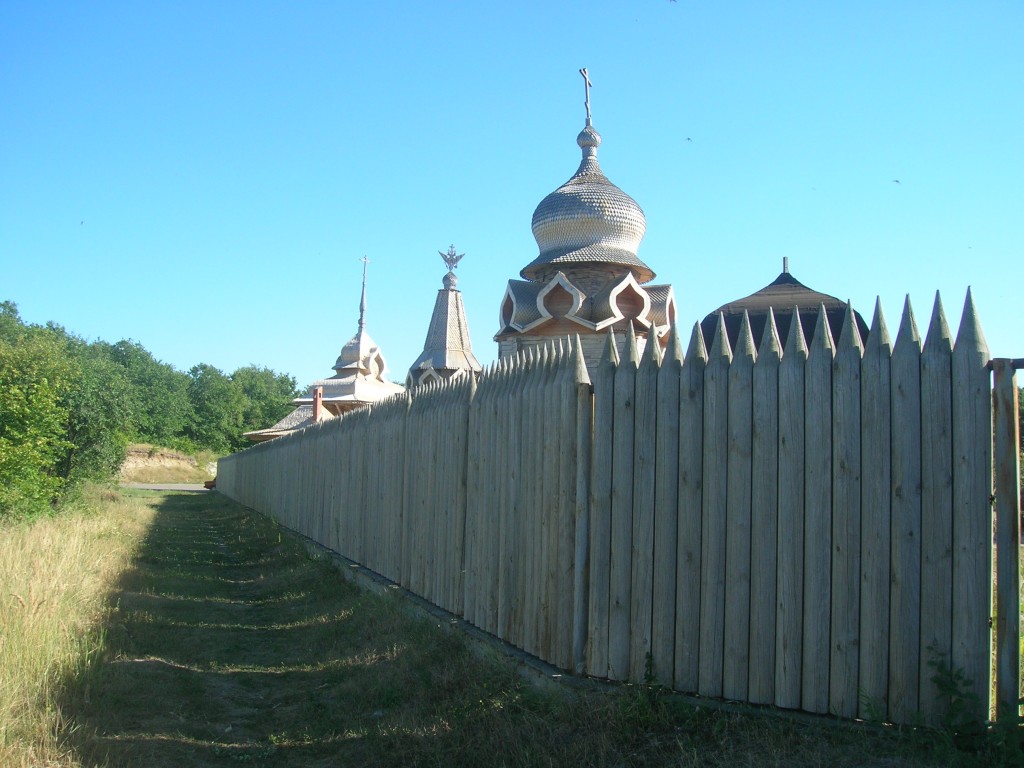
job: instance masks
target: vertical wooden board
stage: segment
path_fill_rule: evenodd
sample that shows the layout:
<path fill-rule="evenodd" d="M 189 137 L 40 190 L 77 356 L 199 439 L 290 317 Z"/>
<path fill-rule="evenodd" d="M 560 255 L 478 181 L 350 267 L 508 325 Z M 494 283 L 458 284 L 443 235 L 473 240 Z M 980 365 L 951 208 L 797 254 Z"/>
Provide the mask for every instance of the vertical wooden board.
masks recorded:
<path fill-rule="evenodd" d="M 512 479 L 514 507 L 511 526 L 512 546 L 509 552 L 512 579 L 510 583 L 513 595 L 510 619 L 515 644 L 522 649 L 526 644 L 526 627 L 529 613 L 534 607 L 528 588 L 530 545 L 529 539 L 534 525 L 530 513 L 534 498 L 531 458 L 537 453 L 536 447 L 529 442 L 532 438 L 530 431 L 529 373 L 528 362 L 524 357 L 511 380 L 519 403 L 516 412 L 519 418 L 517 443 L 512 459 L 518 473 Z"/>
<path fill-rule="evenodd" d="M 506 412 L 502 414 L 501 460 L 497 467 L 507 482 L 507 490 L 492 508 L 496 515 L 492 528 L 499 539 L 499 559 L 494 579 L 490 580 L 497 592 L 497 628 L 503 637 L 514 638 L 513 629 L 518 630 L 521 613 L 517 608 L 520 598 L 516 590 L 519 547 L 519 539 L 516 535 L 518 520 L 519 497 L 522 492 L 520 484 L 522 459 L 522 435 L 521 424 L 524 419 L 523 402 L 520 391 L 515 390 L 522 385 L 518 377 L 507 376 L 504 382 L 503 399 L 508 404 Z"/>
<path fill-rule="evenodd" d="M 703 474 L 704 432 L 704 377 L 708 357 L 699 323 L 695 323 L 679 380 L 678 453 L 679 451 L 676 562 L 677 579 L 676 584 L 674 674 L 673 688 L 680 691 L 697 692 L 699 684 L 700 613 L 701 606 Z"/>
<path fill-rule="evenodd" d="M 404 422 L 405 438 L 403 444 L 403 460 L 405 471 L 403 479 L 402 498 L 403 516 L 400 537 L 400 575 L 397 582 L 408 589 L 412 568 L 412 550 L 415 541 L 412 528 L 414 518 L 416 513 L 414 489 L 415 477 L 419 462 L 417 461 L 418 435 L 415 418 L 415 411 L 417 407 L 417 397 L 410 393 L 407 398 Z M 343 490 L 342 478 L 339 476 L 339 491 Z"/>
<path fill-rule="evenodd" d="M 658 373 L 656 413 L 654 555 L 653 572 L 651 652 L 653 677 L 659 684 L 669 687 L 674 685 L 676 602 L 679 489 L 679 452 L 680 378 L 682 374 L 683 357 L 677 326 L 672 326 L 665 357 Z"/>
<path fill-rule="evenodd" d="M 748 700 L 760 704 L 774 704 L 776 616 L 777 608 L 778 537 L 779 419 L 779 369 L 782 351 L 773 312 L 769 309 L 769 315 L 753 370 L 752 435 L 752 483 L 751 516 L 750 654 Z"/>
<path fill-rule="evenodd" d="M 590 568 L 588 614 L 589 618 L 587 653 L 587 673 L 602 678 L 608 677 L 608 637 L 610 578 L 612 452 L 614 416 L 614 382 L 618 358 L 613 338 L 609 333 L 609 341 L 604 354 L 594 373 L 594 408 L 593 447 L 591 457 L 590 515 Z"/>
<path fill-rule="evenodd" d="M 535 648 L 534 635 L 539 607 L 537 584 L 537 526 L 540 497 L 539 489 L 541 444 L 538 439 L 539 420 L 538 399 L 535 395 L 537 380 L 534 374 L 537 370 L 534 352 L 530 351 L 520 372 L 520 379 L 523 407 L 520 486 L 521 492 L 517 513 L 517 544 L 519 575 L 516 586 L 516 601 L 519 607 L 519 619 L 517 626 L 521 649 L 531 651 Z"/>
<path fill-rule="evenodd" d="M 756 354 L 748 318 L 745 312 L 728 376 L 728 440 L 726 526 L 726 560 L 723 669 L 723 695 L 729 699 L 745 701 L 748 694 L 750 640 L 751 570 L 752 437 L 753 371 Z"/>
<path fill-rule="evenodd" d="M 953 479 L 953 645 L 951 661 L 952 668 L 962 670 L 969 683 L 968 691 L 976 695 L 979 703 L 975 715 L 981 721 L 989 716 L 989 666 L 991 639 L 992 512 L 989 500 L 992 494 L 991 460 L 992 456 L 991 388 L 988 349 L 972 297 L 968 291 L 952 357 L 953 389 L 952 405 L 954 474 Z"/>
<path fill-rule="evenodd" d="M 609 620 L 609 678 L 616 680 L 628 680 L 630 664 L 630 627 L 631 583 L 633 467 L 635 427 L 635 383 L 639 359 L 634 337 L 630 326 L 625 354 L 616 372 L 614 385 L 615 401 L 613 434 L 614 438 L 611 499 L 611 542 Z"/>
<path fill-rule="evenodd" d="M 482 421 L 489 385 L 489 378 L 494 369 L 487 369 L 478 379 L 469 410 L 469 443 L 467 447 L 468 458 L 466 484 L 466 572 L 464 616 L 467 622 L 478 627 L 479 623 L 477 592 L 482 575 L 480 558 L 482 515 L 485 493 L 482 469 L 484 462 L 483 457 L 487 449 Z"/>
<path fill-rule="evenodd" d="M 860 718 L 871 719 L 888 712 L 889 638 L 891 440 L 891 395 L 890 380 L 891 342 L 880 302 L 876 302 L 875 312 L 861 365 L 861 451 L 862 457 L 860 614 Z"/>
<path fill-rule="evenodd" d="M 648 339 L 635 381 L 633 494 L 630 608 L 630 680 L 645 681 L 652 661 L 652 609 L 654 573 L 655 471 L 657 389 L 659 362 L 657 339 Z"/>
<path fill-rule="evenodd" d="M 731 357 L 723 316 L 719 315 L 718 328 L 705 370 L 703 440 L 703 506 L 702 510 L 701 587 L 698 691 L 701 695 L 719 697 L 723 694 L 723 678 L 726 550 L 726 537 L 728 477 L 728 376 Z"/>
<path fill-rule="evenodd" d="M 826 314 L 822 306 L 815 332 L 810 344 L 805 380 L 805 488 L 803 625 L 802 708 L 813 713 L 827 713 L 829 704 L 829 674 L 830 664 L 829 641 L 831 584 L 832 450 L 831 379 L 834 345 Z"/>
<path fill-rule="evenodd" d="M 859 709 L 860 596 L 861 554 L 861 422 L 860 382 L 863 347 L 854 317 L 852 307 L 848 304 L 834 359 L 832 375 L 833 514 L 832 581 L 830 643 L 831 648 L 829 710 L 842 717 L 856 717 Z"/>
<path fill-rule="evenodd" d="M 909 723 L 919 710 L 921 582 L 921 392 L 920 388 L 921 346 L 914 315 L 908 298 L 891 360 L 892 430 L 892 507 L 890 621 L 890 717 L 894 722 Z"/>
<path fill-rule="evenodd" d="M 921 358 L 922 500 L 920 659 L 920 686 L 919 707 L 925 723 L 939 726 L 946 711 L 941 694 L 933 679 L 933 669 L 928 665 L 938 658 L 949 659 L 952 648 L 952 485 L 952 375 L 951 370 L 952 340 L 939 297 L 937 293 L 932 316 Z"/>
<path fill-rule="evenodd" d="M 589 630 L 588 606 L 589 602 L 590 555 L 589 551 L 590 531 L 590 468 L 593 434 L 593 392 L 579 335 L 575 340 L 576 444 L 576 484 L 575 503 L 573 603 L 573 668 L 576 674 L 583 674 L 587 668 L 587 642 Z"/>
<path fill-rule="evenodd" d="M 543 449 L 543 395 L 540 385 L 542 367 L 540 356 L 536 352 L 528 370 L 528 404 L 529 451 L 526 455 L 529 465 L 525 473 L 529 487 L 530 494 L 524 506 L 524 520 L 526 524 L 523 549 L 527 566 L 525 580 L 523 622 L 524 649 L 536 656 L 538 649 L 541 603 L 543 580 L 541 572 L 540 549 L 543 500 L 543 473 L 545 456 Z"/>
<path fill-rule="evenodd" d="M 574 541 L 576 479 L 575 474 L 576 403 L 573 359 L 571 341 L 563 338 L 559 343 L 559 363 L 556 373 L 557 396 L 559 404 L 559 430 L 556 438 L 558 458 L 558 508 L 554 541 L 555 577 L 555 662 L 560 668 L 571 672 L 574 668 L 573 659 L 573 587 L 575 582 Z"/>
<path fill-rule="evenodd" d="M 775 706 L 793 710 L 798 709 L 803 689 L 804 621 L 804 514 L 806 485 L 804 448 L 805 438 L 804 382 L 807 366 L 807 346 L 800 323 L 800 312 L 794 307 L 790 330 L 778 369 L 778 570 L 776 577 L 777 607 L 775 618 Z"/>
<path fill-rule="evenodd" d="M 556 565 L 557 630 L 558 665 L 563 669 L 571 671 L 575 670 L 574 647 L 574 595 L 576 568 L 575 560 L 576 544 L 575 529 L 577 513 L 576 502 L 577 481 L 576 464 L 577 457 L 576 444 L 577 435 L 576 422 L 577 411 L 575 366 L 571 345 L 567 344 L 563 352 L 559 376 L 559 390 L 561 421 L 559 436 L 559 492 Z"/>
<path fill-rule="evenodd" d="M 559 491 L 558 487 L 559 465 L 557 432 L 559 421 L 559 412 L 554 363 L 555 352 L 547 347 L 545 353 L 541 394 L 543 431 L 542 438 L 544 457 L 542 472 L 542 516 L 540 549 L 541 557 L 541 596 L 542 606 L 538 639 L 541 659 L 552 661 L 556 657 L 553 641 L 557 618 L 555 614 L 558 603 L 556 595 L 558 509 Z"/>

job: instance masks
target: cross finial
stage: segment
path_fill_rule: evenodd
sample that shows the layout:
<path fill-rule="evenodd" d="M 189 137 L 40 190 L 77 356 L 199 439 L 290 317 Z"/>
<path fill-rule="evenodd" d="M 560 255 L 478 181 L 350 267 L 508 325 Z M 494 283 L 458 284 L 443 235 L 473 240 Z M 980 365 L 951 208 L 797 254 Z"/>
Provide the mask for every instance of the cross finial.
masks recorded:
<path fill-rule="evenodd" d="M 579 71 L 585 82 L 585 97 L 586 119 L 586 126 L 592 126 L 592 119 L 589 96 L 589 91 L 592 86 L 592 84 L 589 78 L 587 68 L 581 68 Z"/>

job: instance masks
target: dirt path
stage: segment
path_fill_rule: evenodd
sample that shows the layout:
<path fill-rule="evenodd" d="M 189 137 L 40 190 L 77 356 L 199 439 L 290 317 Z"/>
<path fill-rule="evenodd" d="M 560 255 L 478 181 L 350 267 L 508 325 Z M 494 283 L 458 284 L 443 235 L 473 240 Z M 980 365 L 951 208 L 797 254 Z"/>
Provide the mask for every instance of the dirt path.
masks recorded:
<path fill-rule="evenodd" d="M 111 765 L 152 766 L 223 766 L 236 761 L 259 765 L 336 765 L 341 753 L 353 758 L 398 692 L 377 689 L 396 685 L 385 669 L 396 653 L 388 613 L 375 622 L 379 636 L 358 618 L 361 594 L 328 567 L 305 557 L 297 544 L 282 536 L 269 522 L 216 495 L 176 493 L 156 498 L 161 509 L 133 570 L 124 577 L 112 599 L 119 606 L 108 632 L 111 654 L 96 673 L 86 711 L 78 715 L 77 750 L 87 764 L 108 760 Z"/>

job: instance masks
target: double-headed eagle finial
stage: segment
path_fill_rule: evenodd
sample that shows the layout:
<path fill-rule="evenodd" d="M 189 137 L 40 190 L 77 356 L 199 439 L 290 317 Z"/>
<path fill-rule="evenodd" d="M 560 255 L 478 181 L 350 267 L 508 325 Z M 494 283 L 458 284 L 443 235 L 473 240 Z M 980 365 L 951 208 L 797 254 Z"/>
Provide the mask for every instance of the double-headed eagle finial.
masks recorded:
<path fill-rule="evenodd" d="M 458 264 L 465 254 L 457 254 L 453 243 L 449 248 L 447 253 L 438 250 L 439 255 L 441 256 L 449 270 L 450 271 L 454 271 Z"/>

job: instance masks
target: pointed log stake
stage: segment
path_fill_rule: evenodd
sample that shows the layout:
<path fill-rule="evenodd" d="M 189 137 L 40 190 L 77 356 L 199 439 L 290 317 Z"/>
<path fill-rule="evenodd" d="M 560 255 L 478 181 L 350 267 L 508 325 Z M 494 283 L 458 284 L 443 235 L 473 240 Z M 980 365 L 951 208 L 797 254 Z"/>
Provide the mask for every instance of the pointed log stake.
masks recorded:
<path fill-rule="evenodd" d="M 651 649 L 651 671 L 659 684 L 669 687 L 673 685 L 676 578 L 676 542 L 678 534 L 679 412 L 680 378 L 682 373 L 683 357 L 677 327 L 674 323 L 669 334 L 668 343 L 658 371 L 656 413 L 654 421 L 655 439 L 656 483 L 655 487 Z"/>
<path fill-rule="evenodd" d="M 919 708 L 920 659 L 919 651 L 921 595 L 919 574 L 921 565 L 921 397 L 920 393 L 921 341 L 910 300 L 907 296 L 891 362 L 892 434 L 892 521 L 890 593 L 890 714 L 895 722 L 907 722 Z"/>
<path fill-rule="evenodd" d="M 750 644 L 749 634 L 751 565 L 751 512 L 753 371 L 756 352 L 748 315 L 745 310 L 728 376 L 728 455 L 727 464 L 725 612 L 724 618 L 723 694 L 727 699 L 743 700 L 747 699 Z"/>
<path fill-rule="evenodd" d="M 590 515 L 590 569 L 588 615 L 588 656 L 587 673 L 599 677 L 608 677 L 608 639 L 610 582 L 612 450 L 614 411 L 614 385 L 618 356 L 612 332 L 609 328 L 608 339 L 593 378 L 594 400 L 593 444 L 591 460 Z"/>
<path fill-rule="evenodd" d="M 829 677 L 830 655 L 829 643 L 831 578 L 832 504 L 832 434 L 831 383 L 834 345 L 824 306 L 820 306 L 816 328 L 810 344 L 805 380 L 805 418 L 806 440 L 805 462 L 806 484 L 804 539 L 804 563 L 802 708 L 814 713 L 827 713 L 829 704 Z"/>
<path fill-rule="evenodd" d="M 942 693 L 933 680 L 935 671 L 928 665 L 937 657 L 949 659 L 952 647 L 952 503 L 953 484 L 951 378 L 952 338 L 944 313 L 940 295 L 937 291 L 921 360 L 922 456 L 922 539 L 920 674 L 920 712 L 926 724 L 938 726 L 947 712 Z"/>
<path fill-rule="evenodd" d="M 891 423 L 890 369 L 892 344 L 880 300 L 876 300 L 874 314 L 861 365 L 862 472 L 861 555 L 860 685 L 862 689 L 860 716 L 866 719 L 888 710 L 889 646 Z"/>
<path fill-rule="evenodd" d="M 832 582 L 835 587 L 832 592 L 830 654 L 830 712 L 845 717 L 856 717 L 859 704 L 859 647 L 861 552 L 861 415 L 860 382 L 863 347 L 851 305 L 848 304 L 838 342 L 832 372 L 833 515 Z"/>
<path fill-rule="evenodd" d="M 782 348 L 773 311 L 770 308 L 753 371 L 753 401 L 752 408 L 753 430 L 752 454 L 750 632 L 751 643 L 748 700 L 754 703 L 771 704 L 774 700 L 775 650 L 777 602 L 778 538 L 778 515 L 779 439 L 778 426 L 779 370 Z"/>
<path fill-rule="evenodd" d="M 573 621 L 572 654 L 573 668 L 577 675 L 586 672 L 586 647 L 588 635 L 589 573 L 590 507 L 590 468 L 593 434 L 593 393 L 580 338 L 577 334 L 573 346 L 573 357 L 575 372 L 576 419 L 575 423 L 576 471 L 575 510 L 575 545 L 573 583 Z"/>
<path fill-rule="evenodd" d="M 674 689 L 693 693 L 698 690 L 700 629 L 699 619 L 700 609 L 703 485 L 703 423 L 704 377 L 708 357 L 699 323 L 694 323 L 679 382 L 678 452 L 679 456 L 678 483 L 678 526 L 676 542 L 677 583 L 675 617 Z"/>
<path fill-rule="evenodd" d="M 698 692 L 702 695 L 721 697 L 723 689 L 726 553 L 726 517 L 728 486 L 728 374 L 732 356 L 723 315 L 719 312 L 719 322 L 705 372 L 704 388 L 703 467 L 703 488 L 701 560 L 701 594 Z"/>
<path fill-rule="evenodd" d="M 632 531 L 635 418 L 635 387 L 639 358 L 635 336 L 630 323 L 627 327 L 625 354 L 615 374 L 614 385 L 613 455 L 611 499 L 611 533 L 609 643 L 609 676 L 616 680 L 628 680 L 630 670 L 630 640 Z"/>
<path fill-rule="evenodd" d="M 777 592 L 778 610 L 776 621 L 775 704 L 793 709 L 799 706 L 801 688 L 803 549 L 804 486 L 803 481 L 804 449 L 804 380 L 808 351 L 799 317 L 799 308 L 794 306 L 789 325 L 789 333 L 779 366 L 778 455 L 778 503 Z"/>
<path fill-rule="evenodd" d="M 651 652 L 654 541 L 656 434 L 657 385 L 660 361 L 659 345 L 653 331 L 646 341 L 635 381 L 635 406 L 631 570 L 630 643 L 630 680 L 644 681 Z"/>
<path fill-rule="evenodd" d="M 952 357 L 953 384 L 952 406 L 954 456 L 953 567 L 953 645 L 950 663 L 953 669 L 961 668 L 969 684 L 969 691 L 976 695 L 979 703 L 976 712 L 971 713 L 981 722 L 988 718 L 990 636 L 992 511 L 989 499 L 992 493 L 991 462 L 991 377 L 988 369 L 989 353 L 970 289 L 968 291 Z"/>

